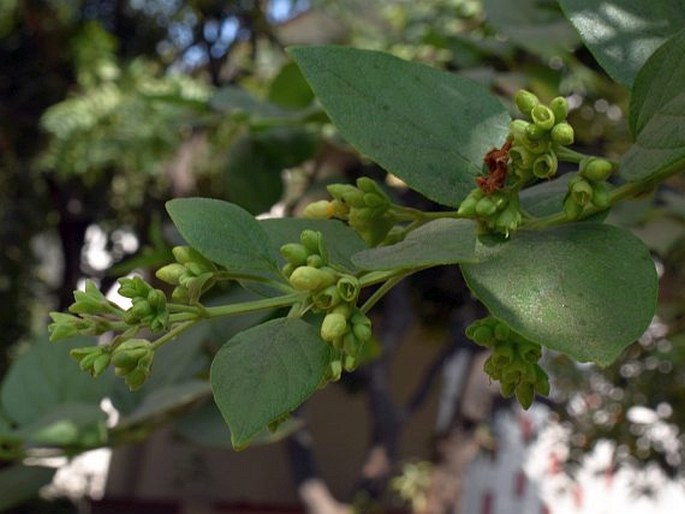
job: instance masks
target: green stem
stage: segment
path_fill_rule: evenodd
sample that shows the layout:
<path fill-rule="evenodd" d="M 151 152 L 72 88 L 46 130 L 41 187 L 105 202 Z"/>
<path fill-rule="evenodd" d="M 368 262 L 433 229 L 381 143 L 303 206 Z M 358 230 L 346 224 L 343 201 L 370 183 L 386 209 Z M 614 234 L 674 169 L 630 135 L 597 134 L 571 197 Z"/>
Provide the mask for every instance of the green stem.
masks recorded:
<path fill-rule="evenodd" d="M 179 324 L 174 327 L 165 334 L 151 343 L 152 350 L 156 350 L 168 342 L 172 340 L 182 333 L 190 328 L 197 323 L 197 320 L 191 320 Z"/>
<path fill-rule="evenodd" d="M 389 279 L 369 297 L 366 301 L 360 308 L 361 311 L 366 314 L 376 303 L 396 285 L 405 278 L 417 270 L 412 270 L 406 271 L 405 269 L 404 273 L 395 276 Z"/>
<path fill-rule="evenodd" d="M 558 159 L 562 161 L 574 163 L 580 163 L 584 159 L 591 156 L 576 151 L 566 147 L 560 146 L 555 145 L 554 150 Z"/>
<path fill-rule="evenodd" d="M 205 317 L 210 318 L 237 315 L 269 309 L 288 307 L 296 303 L 301 301 L 306 297 L 306 293 L 297 292 L 277 297 L 264 299 L 241 303 L 209 307 L 205 308 Z"/>

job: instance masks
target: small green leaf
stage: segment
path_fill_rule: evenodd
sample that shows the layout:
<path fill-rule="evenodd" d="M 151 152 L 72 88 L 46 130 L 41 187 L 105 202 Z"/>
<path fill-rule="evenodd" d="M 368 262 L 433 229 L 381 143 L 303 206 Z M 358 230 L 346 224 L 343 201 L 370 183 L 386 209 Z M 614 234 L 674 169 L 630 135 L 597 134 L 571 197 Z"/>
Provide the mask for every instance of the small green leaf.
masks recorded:
<path fill-rule="evenodd" d="M 276 260 L 277 254 L 271 249 L 269 239 L 253 216 L 238 206 L 220 200 L 205 198 L 186 198 L 171 200 L 166 204 L 170 217 L 186 241 L 205 257 L 233 271 L 265 278 L 280 278 Z"/>
<path fill-rule="evenodd" d="M 243 448 L 269 423 L 296 409 L 305 399 L 315 392 L 327 373 L 330 360 L 330 346 L 321 340 L 318 329 L 300 319 L 279 318 L 257 326 L 240 333 L 228 341 L 217 354 L 211 366 L 210 380 L 216 403 L 231 431 L 232 445 L 238 449 Z"/>
<path fill-rule="evenodd" d="M 685 6 L 681 0 L 603 0 L 599 2 L 595 0 L 560 0 L 560 4 L 566 15 L 579 32 L 582 39 L 599 63 L 614 80 L 626 86 L 631 86 L 640 69 L 654 51 L 669 37 L 681 29 L 685 24 Z"/>
<path fill-rule="evenodd" d="M 511 41 L 533 53 L 547 57 L 563 54 L 579 45 L 579 38 L 573 28 L 562 14 L 555 2 L 541 2 L 537 0 L 517 0 L 515 9 L 509 0 L 484 0 L 484 7 L 488 23 L 499 33 L 508 37 Z"/>
<path fill-rule="evenodd" d="M 361 240 L 356 231 L 338 220 L 325 220 L 280 218 L 278 219 L 268 219 L 260 221 L 262 227 L 269 237 L 273 251 L 278 251 L 282 245 L 300 241 L 300 233 L 306 229 L 318 231 L 322 233 L 325 246 L 328 252 L 331 263 L 339 265 L 351 271 L 356 269 L 350 258 L 354 254 L 367 248 L 366 244 Z M 279 254 L 279 262 L 284 262 Z"/>
<path fill-rule="evenodd" d="M 37 496 L 40 488 L 52 481 L 57 469 L 39 466 L 26 466 L 18 464 L 0 470 L 0 501 L 0 512 L 5 512 L 14 507 Z"/>
<path fill-rule="evenodd" d="M 354 255 L 352 259 L 357 266 L 366 270 L 387 270 L 395 268 L 412 268 L 452 264 L 475 261 L 476 233 L 476 223 L 470 220 L 460 220 L 443 218 L 432 221 L 411 232 L 403 241 L 393 245 L 364 250 Z"/>
<path fill-rule="evenodd" d="M 579 361 L 592 361 L 605 366 L 614 361 L 625 347 L 640 337 L 649 324 L 655 311 L 657 288 L 657 278 L 654 264 L 647 249 L 639 240 L 623 229 L 598 223 L 582 223 L 561 226 L 538 232 L 520 232 L 506 242 L 483 241 L 477 250 L 484 261 L 477 264 L 462 264 L 462 271 L 469 287 L 494 315 L 522 335 L 538 343 L 567 354 Z"/>
<path fill-rule="evenodd" d="M 474 177 L 480 173 L 484 156 L 490 149 L 503 143 L 508 131 L 509 117 L 503 105 L 483 88 L 466 78 L 402 60 L 385 53 L 341 47 L 302 47 L 289 50 L 338 130 L 356 149 L 405 181 L 414 189 L 433 200 L 446 205 L 457 206 L 473 187 Z"/>

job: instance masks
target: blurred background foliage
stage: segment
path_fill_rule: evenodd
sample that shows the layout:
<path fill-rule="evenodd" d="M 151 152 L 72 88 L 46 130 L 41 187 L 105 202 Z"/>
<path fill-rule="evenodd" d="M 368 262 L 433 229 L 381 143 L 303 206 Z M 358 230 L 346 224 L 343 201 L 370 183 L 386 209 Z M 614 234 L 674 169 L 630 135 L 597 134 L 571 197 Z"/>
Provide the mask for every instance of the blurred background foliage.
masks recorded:
<path fill-rule="evenodd" d="M 207 358 L 238 326 L 209 327 L 182 344 L 170 345 L 169 367 L 158 365 L 151 385 L 135 395 L 124 394 L 104 378 L 95 386 L 69 361 L 58 371 L 87 379 L 89 386 L 70 388 L 30 413 L 21 413 L 27 390 L 54 379 L 52 362 L 67 355 L 65 347 L 48 348 L 44 341 L 47 311 L 64 309 L 71 301 L 71 292 L 85 277 L 95 279 L 106 292 L 120 274 L 164 264 L 176 237 L 165 223 L 164 201 L 177 196 L 201 195 L 227 199 L 256 214 L 295 215 L 305 202 L 322 194 L 324 184 L 367 174 L 384 180 L 386 174 L 354 153 L 334 131 L 284 49 L 289 45 L 337 43 L 379 49 L 471 77 L 502 97 L 509 106 L 513 92 L 524 86 L 547 100 L 559 94 L 568 97 L 579 150 L 617 156 L 630 144 L 626 120 L 628 93 L 605 76 L 552 0 L 522 0 L 514 7 L 504 0 L 149 0 L 5 0 L 0 3 L 0 239 L 0 376 L 4 376 L 0 409 L 0 454 L 17 463 L 30 447 L 45 445 L 73 454 L 87 448 L 139 438 L 209 395 L 205 382 Z M 614 365 L 606 369 L 576 364 L 561 355 L 547 355 L 555 386 L 550 406 L 569 431 L 569 471 L 603 437 L 616 442 L 615 464 L 656 462 L 672 476 L 682 472 L 685 395 L 684 308 L 685 208 L 682 179 L 674 179 L 648 198 L 630 202 L 613 212 L 609 221 L 631 227 L 650 245 L 663 273 L 659 322 Z M 414 289 L 419 312 L 432 327 L 446 325 L 451 308 L 459 308 L 464 296 L 456 284 L 433 280 Z M 109 428 L 98 405 L 103 396 L 112 397 L 125 420 Z M 389 180 L 395 196 L 423 208 L 428 203 Z M 68 421 L 66 429 L 54 421 Z"/>

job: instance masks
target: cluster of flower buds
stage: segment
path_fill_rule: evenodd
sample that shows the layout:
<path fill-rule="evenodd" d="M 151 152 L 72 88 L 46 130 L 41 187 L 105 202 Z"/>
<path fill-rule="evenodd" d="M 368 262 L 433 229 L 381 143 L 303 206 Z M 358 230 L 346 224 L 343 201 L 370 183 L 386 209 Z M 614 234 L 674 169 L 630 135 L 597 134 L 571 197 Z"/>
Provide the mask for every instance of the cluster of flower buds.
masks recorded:
<path fill-rule="evenodd" d="M 138 325 L 144 325 L 150 328 L 151 332 L 159 332 L 168 328 L 169 320 L 169 313 L 167 309 L 166 296 L 163 291 L 153 288 L 140 277 L 136 276 L 132 278 L 123 278 L 119 280 L 120 286 L 118 291 L 121 296 L 131 299 L 133 305 L 124 314 L 123 318 L 126 323 L 133 326 Z"/>
<path fill-rule="evenodd" d="M 497 190 L 489 194 L 485 193 L 479 188 L 474 188 L 462 202 L 459 207 L 457 212 L 459 216 L 478 218 L 482 220 L 489 229 L 506 234 L 516 231 L 522 220 L 519 200 L 518 195 L 515 191 L 503 190 Z"/>
<path fill-rule="evenodd" d="M 362 345 L 371 338 L 371 321 L 355 306 L 362 286 L 356 276 L 338 270 L 328 265 L 328 257 L 321 232 L 310 230 L 303 230 L 300 236 L 300 243 L 289 243 L 282 246 L 279 251 L 286 261 L 282 271 L 295 290 L 308 292 L 312 312 L 325 314 L 322 323 L 320 333 L 323 340 L 329 342 L 338 353 L 331 364 L 330 380 L 338 380 L 342 370 L 353 371 L 357 366 Z"/>
<path fill-rule="evenodd" d="M 614 166 L 609 160 L 593 157 L 589 157 L 581 160 L 579 173 L 570 180 L 568 186 L 568 192 L 564 200 L 564 211 L 568 219 L 573 220 L 578 218 L 582 213 L 585 206 L 592 205 L 601 210 L 606 209 L 610 206 L 609 186 L 606 181 L 614 171 Z"/>
<path fill-rule="evenodd" d="M 105 297 L 92 280 L 86 280 L 85 291 L 74 291 L 75 302 L 69 307 L 70 314 L 55 312 L 49 313 L 53 321 L 48 327 L 51 341 L 58 341 L 78 334 L 87 335 L 99 335 L 111 330 L 111 323 L 118 321 L 124 316 L 124 311 L 118 306 Z"/>
<path fill-rule="evenodd" d="M 111 361 L 114 366 L 116 376 L 123 377 L 130 390 L 136 390 L 140 388 L 150 375 L 154 355 L 154 351 L 150 342 L 144 339 L 129 339 L 118 345 L 112 352 Z"/>
<path fill-rule="evenodd" d="M 515 396 L 523 408 L 528 409 L 533 401 L 536 393 L 545 396 L 549 394 L 550 387 L 548 377 L 542 368 L 537 364 L 541 357 L 541 346 L 530 341 L 512 331 L 507 325 L 492 317 L 487 317 L 471 324 L 466 331 L 466 336 L 480 345 L 490 349 L 492 353 L 484 365 L 484 370 L 491 378 L 500 382 L 501 393 L 505 397 Z"/>
<path fill-rule="evenodd" d="M 510 126 L 509 139 L 513 142 L 509 152 L 511 169 L 515 175 L 525 182 L 534 178 L 545 179 L 553 177 L 557 173 L 558 163 L 555 147 L 571 145 L 574 140 L 574 129 L 565 121 L 568 111 L 568 105 L 566 99 L 562 97 L 556 97 L 547 105 L 542 104 L 535 94 L 521 89 L 515 96 L 515 102 L 520 112 L 528 117 L 530 121 L 522 120 L 513 120 Z"/>
<path fill-rule="evenodd" d="M 363 346 L 372 338 L 371 320 L 352 303 L 340 303 L 326 314 L 323 320 L 321 328 L 321 338 L 331 344 L 335 351 L 335 356 L 330 365 L 330 380 L 339 380 L 343 369 L 349 373 L 358 367 Z"/>
<path fill-rule="evenodd" d="M 313 219 L 324 219 L 335 218 L 346 220 L 360 235 L 369 245 L 374 246 L 382 242 L 396 222 L 395 218 L 390 212 L 391 200 L 379 185 L 369 177 L 362 177 L 356 180 L 356 186 L 349 184 L 330 184 L 327 189 L 333 199 L 314 202 L 308 205 L 303 212 L 303 217 Z"/>
<path fill-rule="evenodd" d="M 71 356 L 78 361 L 81 370 L 88 372 L 93 377 L 99 377 L 108 367 L 111 361 L 111 352 L 109 347 L 90 346 L 88 347 L 76 348 L 70 351 Z"/>
<path fill-rule="evenodd" d="M 156 273 L 157 278 L 166 283 L 176 286 L 173 291 L 171 297 L 175 302 L 189 304 L 197 303 L 201 295 L 213 285 L 215 274 L 217 270 L 215 265 L 191 247 L 185 246 L 177 246 L 171 250 L 177 262 L 162 267 Z"/>

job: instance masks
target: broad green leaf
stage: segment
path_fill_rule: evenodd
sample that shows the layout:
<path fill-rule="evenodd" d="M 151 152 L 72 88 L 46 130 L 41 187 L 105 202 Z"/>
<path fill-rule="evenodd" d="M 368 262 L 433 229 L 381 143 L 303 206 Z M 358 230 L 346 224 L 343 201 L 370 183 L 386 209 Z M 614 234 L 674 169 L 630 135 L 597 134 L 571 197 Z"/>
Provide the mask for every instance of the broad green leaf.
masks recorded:
<path fill-rule="evenodd" d="M 12 508 L 37 496 L 40 488 L 51 482 L 56 472 L 56 468 L 51 468 L 39 466 L 26 466 L 19 464 L 0 469 L 0 492 L 0 512 L 4 512 Z"/>
<path fill-rule="evenodd" d="M 646 247 L 630 233 L 617 227 L 594 223 L 581 223 L 561 226 L 538 232 L 520 232 L 506 242 L 484 241 L 478 250 L 483 262 L 476 264 L 462 264 L 462 271 L 469 287 L 494 315 L 522 335 L 538 343 L 567 354 L 579 361 L 593 361 L 601 365 L 607 365 L 614 361 L 625 347 L 640 337 L 649 324 L 655 311 L 657 288 L 657 278 L 654 264 Z"/>
<path fill-rule="evenodd" d="M 219 200 L 206 198 L 186 198 L 171 200 L 166 204 L 170 217 L 181 234 L 189 244 L 207 258 L 235 272 L 265 278 L 280 278 L 277 267 L 276 254 L 272 251 L 268 237 L 254 217 L 243 209 L 233 204 Z"/>
<path fill-rule="evenodd" d="M 473 262 L 476 258 L 475 252 L 476 242 L 476 223 L 470 220 L 460 220 L 444 218 L 432 221 L 409 233 L 403 241 L 393 245 L 365 250 L 354 255 L 352 260 L 358 267 L 368 270 L 387 270 L 397 268 L 412 268 L 453 264 L 464 262 Z"/>
<path fill-rule="evenodd" d="M 685 80 L 685 31 L 684 29 L 657 50 L 649 59 L 638 75 L 634 85 L 630 108 L 630 125 L 636 140 L 634 144 L 621 158 L 620 175 L 627 180 L 634 181 L 648 179 L 666 169 L 681 169 L 685 167 L 685 91 L 683 87 Z"/>
<path fill-rule="evenodd" d="M 78 363 L 69 355 L 69 351 L 74 348 L 95 345 L 95 340 L 91 338 L 79 337 L 55 343 L 49 343 L 46 337 L 37 341 L 12 364 L 3 381 L 0 391 L 0 400 L 4 414 L 20 425 L 28 424 L 38 420 L 60 405 L 67 403 L 83 403 L 97 406 L 103 397 L 107 395 L 111 387 L 111 383 L 105 377 L 95 380 L 79 369 Z"/>
<path fill-rule="evenodd" d="M 186 410 L 192 405 L 209 396 L 211 392 L 209 385 L 206 381 L 193 379 L 154 390 L 145 396 L 143 400 L 135 410 L 120 421 L 120 426 L 130 427 L 147 423 L 161 422 L 176 412 Z"/>
<path fill-rule="evenodd" d="M 483 88 L 466 78 L 402 60 L 385 53 L 341 47 L 299 47 L 290 51 L 334 124 L 351 145 L 403 180 L 416 190 L 432 200 L 446 205 L 457 206 L 474 186 L 474 177 L 481 172 L 484 156 L 491 149 L 502 144 L 508 131 L 509 117 L 503 105 Z"/>
<path fill-rule="evenodd" d="M 314 99 L 314 94 L 305 79 L 297 65 L 291 61 L 284 65 L 272 81 L 269 88 L 268 99 L 271 102 L 280 106 L 293 109 L 304 108 L 310 105 Z"/>
<path fill-rule="evenodd" d="M 515 6 L 508 0 L 484 0 L 484 7 L 488 23 L 499 33 L 508 37 L 511 41 L 533 53 L 547 57 L 562 55 L 579 45 L 579 37 L 567 20 L 562 14 L 557 4 L 552 0 L 543 1 L 535 0 L 517 0 Z"/>
<path fill-rule="evenodd" d="M 685 26 L 685 1 L 681 0 L 559 0 L 566 15 L 579 32 L 582 39 L 604 70 L 616 81 L 630 88 L 640 69 L 650 56 L 665 40 Z"/>
<path fill-rule="evenodd" d="M 563 208 L 563 201 L 568 191 L 568 182 L 572 175 L 570 174 L 565 174 L 553 180 L 545 181 L 523 190 L 520 194 L 521 207 L 528 213 L 537 217 L 542 217 L 551 215 L 560 212 Z"/>
<path fill-rule="evenodd" d="M 107 439 L 105 424 L 107 417 L 97 404 L 73 403 L 69 402 L 56 407 L 48 413 L 37 420 L 21 428 L 14 433 L 28 445 L 61 446 L 79 446 L 90 447 L 104 444 Z"/>
<path fill-rule="evenodd" d="M 304 400 L 314 393 L 326 375 L 330 360 L 330 346 L 321 339 L 317 328 L 300 319 L 279 318 L 257 326 L 240 333 L 228 341 L 217 354 L 212 364 L 210 378 L 216 404 L 230 428 L 232 444 L 236 448 L 242 448 L 269 423 L 296 409 Z"/>
<path fill-rule="evenodd" d="M 330 263 L 352 270 L 356 269 L 350 258 L 354 254 L 367 248 L 366 245 L 352 228 L 338 220 L 319 220 L 284 218 L 278 219 L 268 219 L 260 221 L 262 227 L 269 237 L 273 251 L 278 252 L 279 248 L 286 243 L 299 242 L 301 232 L 306 229 L 320 231 L 323 235 L 324 241 L 329 254 Z M 281 258 L 279 262 L 284 262 Z"/>
<path fill-rule="evenodd" d="M 280 128 L 280 129 L 242 136 L 229 148 L 227 164 L 223 176 L 227 195 L 229 200 L 256 215 L 268 211 L 281 197 L 283 193 L 282 173 L 284 169 L 297 165 L 312 157 L 317 148 L 317 139 L 311 132 L 298 128 Z"/>

